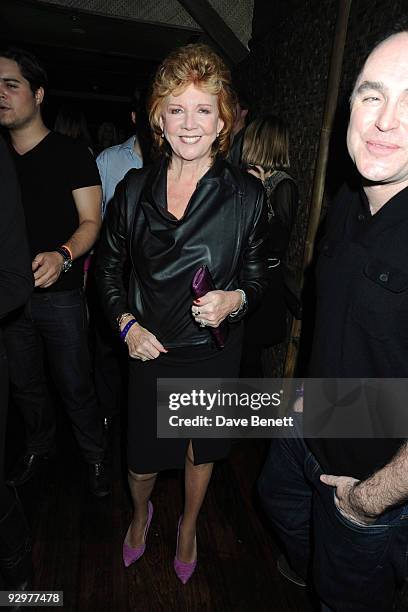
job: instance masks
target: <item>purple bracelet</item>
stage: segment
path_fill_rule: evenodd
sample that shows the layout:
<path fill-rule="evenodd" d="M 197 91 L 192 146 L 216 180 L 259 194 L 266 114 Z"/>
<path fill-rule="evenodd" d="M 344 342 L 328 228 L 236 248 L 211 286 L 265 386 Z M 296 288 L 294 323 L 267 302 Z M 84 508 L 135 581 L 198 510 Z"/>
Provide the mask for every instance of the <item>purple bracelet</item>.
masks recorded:
<path fill-rule="evenodd" d="M 130 328 L 136 323 L 137 323 L 136 319 L 133 318 L 128 322 L 120 333 L 120 337 L 124 342 Z"/>

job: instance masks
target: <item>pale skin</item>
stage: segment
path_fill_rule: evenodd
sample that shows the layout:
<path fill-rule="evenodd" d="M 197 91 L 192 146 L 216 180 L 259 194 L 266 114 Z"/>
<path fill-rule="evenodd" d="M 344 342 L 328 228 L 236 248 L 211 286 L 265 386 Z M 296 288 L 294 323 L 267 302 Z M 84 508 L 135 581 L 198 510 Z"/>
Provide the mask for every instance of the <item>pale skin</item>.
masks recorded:
<path fill-rule="evenodd" d="M 267 179 L 272 175 L 272 171 L 265 171 L 263 167 L 259 165 L 256 165 L 249 168 L 248 168 L 247 172 L 260 180 L 264 184 Z"/>
<path fill-rule="evenodd" d="M 36 146 L 49 132 L 42 120 L 40 107 L 44 97 L 44 91 L 41 86 L 33 93 L 28 82 L 22 75 L 18 64 L 12 60 L 0 57 L 0 124 L 9 130 L 12 144 L 18 154 L 23 155 Z M 73 199 L 78 212 L 79 222 L 78 228 L 74 233 L 65 243 L 72 252 L 73 260 L 89 251 L 96 240 L 101 226 L 100 209 L 102 192 L 99 185 L 72 190 Z M 40 252 L 33 258 L 32 267 L 36 287 L 47 288 L 53 285 L 58 279 L 61 273 L 64 259 L 58 252 Z"/>
<path fill-rule="evenodd" d="M 351 100 L 351 114 L 347 139 L 349 153 L 363 178 L 364 190 L 367 196 L 372 214 L 376 213 L 395 195 L 408 186 L 408 33 L 403 32 L 388 39 L 376 48 L 369 57 L 357 81 Z M 336 489 L 336 502 L 340 510 L 352 520 L 368 525 L 388 509 L 408 502 L 408 446 L 406 442 L 389 463 L 364 481 L 348 476 L 321 475 L 321 481 Z"/>
<path fill-rule="evenodd" d="M 211 146 L 223 126 L 223 120 L 219 117 L 217 97 L 201 90 L 193 85 L 189 85 L 184 91 L 177 95 L 169 95 L 163 102 L 161 116 L 161 127 L 164 135 L 173 150 L 167 178 L 167 196 L 168 210 L 178 219 L 182 218 L 199 181 L 212 164 Z M 185 502 L 177 553 L 177 559 L 190 564 L 197 557 L 196 542 L 196 521 L 208 487 L 214 463 L 194 465 L 194 455 L 191 440 L 186 454 L 185 469 Z M 143 543 L 145 527 L 147 519 L 147 504 L 155 482 L 157 474 L 136 474 L 129 470 L 129 482 L 134 505 L 134 515 L 126 537 L 126 542 L 134 548 Z M 209 292 L 199 300 L 192 302 L 191 311 L 197 323 L 202 322 L 211 327 L 216 327 L 230 314 L 240 307 L 242 299 L 240 292 L 216 290 Z M 136 323 L 129 331 L 126 338 L 130 357 L 138 359 L 154 359 L 167 351 L 158 339 L 148 330 Z M 121 329 L 130 320 L 130 316 L 123 319 Z"/>

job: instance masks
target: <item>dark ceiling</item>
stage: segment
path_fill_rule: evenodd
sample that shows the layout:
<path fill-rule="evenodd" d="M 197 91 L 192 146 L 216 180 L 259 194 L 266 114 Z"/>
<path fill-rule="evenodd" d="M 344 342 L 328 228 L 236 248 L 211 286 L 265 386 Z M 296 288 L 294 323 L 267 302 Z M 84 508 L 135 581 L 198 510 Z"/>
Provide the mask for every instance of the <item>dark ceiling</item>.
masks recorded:
<path fill-rule="evenodd" d="M 196 23 L 195 28 L 112 17 L 36 0 L 0 0 L 0 31 L 1 47 L 12 45 L 22 47 L 33 52 L 45 66 L 49 77 L 49 87 L 43 111 L 50 126 L 62 102 L 74 101 L 82 106 L 92 129 L 102 120 L 121 122 L 127 130 L 130 126 L 125 124 L 129 117 L 128 104 L 135 90 L 143 92 L 147 90 L 158 63 L 174 48 L 193 42 L 201 41 L 211 44 L 227 58 L 230 49 L 230 60 L 235 53 L 235 61 L 247 53 L 245 49 L 206 0 L 178 0 L 183 9 L 190 12 L 189 24 Z"/>
<path fill-rule="evenodd" d="M 130 97 L 134 89 L 145 89 L 158 62 L 172 49 L 178 46 L 204 39 L 205 35 L 193 29 L 107 17 L 28 0 L 0 0 L 0 34 L 2 46 L 11 44 L 21 46 L 34 52 L 46 66 L 49 76 L 51 93 L 79 98 L 119 102 Z"/>

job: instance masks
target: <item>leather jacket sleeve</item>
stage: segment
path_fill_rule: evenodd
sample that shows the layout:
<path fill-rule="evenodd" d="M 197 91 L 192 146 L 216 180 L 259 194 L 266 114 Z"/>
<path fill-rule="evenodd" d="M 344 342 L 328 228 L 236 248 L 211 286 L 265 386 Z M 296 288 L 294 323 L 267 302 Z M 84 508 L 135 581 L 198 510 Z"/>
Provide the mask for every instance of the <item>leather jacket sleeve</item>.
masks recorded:
<path fill-rule="evenodd" d="M 117 327 L 117 317 L 123 313 L 129 311 L 127 292 L 124 279 L 126 263 L 128 259 L 128 252 L 126 238 L 128 223 L 128 215 L 126 178 L 117 185 L 114 197 L 109 203 L 103 224 L 97 253 L 95 271 L 97 286 L 105 312 L 113 327 Z"/>
<path fill-rule="evenodd" d="M 247 298 L 248 308 L 237 316 L 233 321 L 238 321 L 245 316 L 246 312 L 251 311 L 258 305 L 268 285 L 267 262 L 266 246 L 269 232 L 265 192 L 260 181 L 247 174 L 246 191 L 244 198 L 244 205 L 253 210 L 253 214 L 248 218 L 247 223 L 248 236 L 246 244 L 243 248 L 242 253 L 242 265 L 239 277 L 239 287 L 245 291 Z M 251 206 L 251 199 L 255 201 L 255 206 Z"/>

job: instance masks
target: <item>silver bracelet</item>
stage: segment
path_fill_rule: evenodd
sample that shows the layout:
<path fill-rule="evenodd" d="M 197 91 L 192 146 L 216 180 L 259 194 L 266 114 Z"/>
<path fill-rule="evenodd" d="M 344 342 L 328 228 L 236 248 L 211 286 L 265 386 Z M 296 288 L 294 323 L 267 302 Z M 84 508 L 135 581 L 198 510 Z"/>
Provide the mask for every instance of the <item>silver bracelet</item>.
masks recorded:
<path fill-rule="evenodd" d="M 238 309 L 230 313 L 229 317 L 235 317 L 242 312 L 242 310 L 246 307 L 247 303 L 247 298 L 245 292 L 241 289 L 237 289 L 234 291 L 238 291 L 241 295 L 241 303 Z"/>
<path fill-rule="evenodd" d="M 124 319 L 124 318 L 129 316 L 133 318 L 134 318 L 134 315 L 132 313 L 126 312 L 117 317 L 117 321 L 119 329 L 121 328 L 122 323 Z"/>

